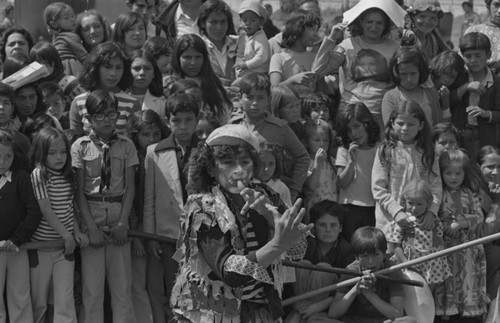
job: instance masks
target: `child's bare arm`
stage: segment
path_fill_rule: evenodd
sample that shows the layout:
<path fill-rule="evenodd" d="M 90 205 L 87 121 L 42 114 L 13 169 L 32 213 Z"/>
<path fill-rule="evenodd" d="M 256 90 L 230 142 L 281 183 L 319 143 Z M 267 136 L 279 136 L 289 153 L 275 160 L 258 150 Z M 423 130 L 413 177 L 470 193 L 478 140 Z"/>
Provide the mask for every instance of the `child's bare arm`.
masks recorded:
<path fill-rule="evenodd" d="M 388 244 L 393 245 L 394 253 L 399 262 L 403 263 L 409 260 L 407 258 L 404 254 L 404 251 L 401 243 L 390 243 Z"/>
<path fill-rule="evenodd" d="M 331 318 L 338 318 L 344 315 L 348 310 L 352 303 L 356 297 L 360 292 L 359 286 L 359 282 L 352 287 L 347 294 L 344 294 L 339 292 L 335 295 L 333 300 L 330 305 L 328 311 L 328 316 Z"/>
<path fill-rule="evenodd" d="M 307 181 L 308 185 L 310 188 L 314 188 L 318 186 L 319 185 L 320 175 L 320 171 L 319 169 L 324 166 L 327 161 L 325 160 L 329 157 L 327 153 L 324 149 L 320 148 L 319 148 L 316 153 L 313 167 L 312 172 L 308 177 L 306 181 Z"/>
<path fill-rule="evenodd" d="M 80 224 L 76 217 L 77 212 L 75 209 L 75 215 L 73 223 L 74 227 L 74 238 L 76 242 L 79 246 L 81 248 L 87 247 L 89 243 L 89 240 L 86 234 L 83 233 L 80 227 Z"/>
<path fill-rule="evenodd" d="M 52 208 L 50 200 L 47 198 L 37 200 L 39 205 L 42 213 L 44 217 L 52 228 L 64 239 L 65 245 L 65 255 L 72 254 L 76 246 L 75 240 L 73 239 L 73 235 L 66 229 L 60 220 L 54 212 Z"/>
<path fill-rule="evenodd" d="M 347 188 L 348 186 L 354 178 L 355 174 L 355 165 L 354 163 L 357 156 L 358 145 L 355 143 L 351 143 L 348 150 L 347 157 L 347 163 L 345 167 L 339 168 L 338 174 L 339 184 L 343 189 Z"/>

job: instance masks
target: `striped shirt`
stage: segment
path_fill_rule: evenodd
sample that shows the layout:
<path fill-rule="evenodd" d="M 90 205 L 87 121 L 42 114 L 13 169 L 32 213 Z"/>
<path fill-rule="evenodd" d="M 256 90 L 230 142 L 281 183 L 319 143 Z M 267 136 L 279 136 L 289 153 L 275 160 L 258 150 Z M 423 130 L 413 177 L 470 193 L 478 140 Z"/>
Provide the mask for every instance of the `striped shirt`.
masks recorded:
<path fill-rule="evenodd" d="M 66 75 L 62 73 L 62 78 L 59 79 L 57 83 L 61 88 L 63 91 L 67 104 L 71 103 L 74 99 L 77 96 L 85 92 L 85 91 L 80 85 L 79 80 L 75 77 L 71 75 Z"/>
<path fill-rule="evenodd" d="M 264 290 L 264 283 L 260 281 L 256 280 L 251 280 L 242 286 L 242 300 L 255 301 L 263 300 L 265 298 L 266 294 Z M 259 249 L 259 245 L 255 233 L 255 229 L 251 221 L 248 221 L 245 227 L 246 233 L 246 248 L 248 253 L 255 252 Z"/>
<path fill-rule="evenodd" d="M 73 233 L 73 222 L 74 216 L 73 203 L 74 191 L 70 182 L 61 174 L 48 170 L 48 179 L 43 179 L 41 168 L 35 168 L 31 174 L 31 179 L 36 199 L 49 199 L 51 204 L 51 208 L 62 224 L 69 232 Z M 51 240 L 61 239 L 61 237 L 50 225 L 44 216 L 32 237 L 32 240 L 44 241 Z"/>
<path fill-rule="evenodd" d="M 70 128 L 77 130 L 77 132 L 81 134 L 85 133 L 86 134 L 90 133 L 91 127 L 89 121 L 86 117 L 88 113 L 85 104 L 87 98 L 90 94 L 90 92 L 86 92 L 76 96 L 71 105 L 69 114 L 70 122 Z M 129 115 L 137 111 L 141 110 L 141 106 L 137 100 L 131 96 L 121 91 L 122 92 L 112 93 L 118 102 L 118 111 L 120 115 L 116 123 L 116 131 L 120 134 L 126 134 L 126 126 Z"/>

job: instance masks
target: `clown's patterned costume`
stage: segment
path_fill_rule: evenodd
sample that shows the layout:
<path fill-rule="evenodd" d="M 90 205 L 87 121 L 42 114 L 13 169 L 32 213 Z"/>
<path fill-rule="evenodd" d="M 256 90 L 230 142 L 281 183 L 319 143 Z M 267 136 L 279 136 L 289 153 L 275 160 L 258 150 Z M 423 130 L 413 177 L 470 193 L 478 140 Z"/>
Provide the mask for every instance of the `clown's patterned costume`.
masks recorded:
<path fill-rule="evenodd" d="M 245 215 L 240 215 L 241 205 L 235 195 L 229 193 L 219 186 L 214 186 L 211 193 L 191 195 L 186 203 L 181 220 L 181 236 L 179 240 L 179 247 L 175 258 L 180 261 L 180 268 L 172 294 L 171 304 L 179 322 L 268 322 L 279 321 L 283 313 L 281 302 L 282 277 L 283 273 L 279 259 L 266 269 L 257 263 L 256 251 L 266 244 L 272 236 L 272 231 L 264 217 L 251 208 Z M 278 206 L 278 210 L 281 214 L 286 209 L 278 196 L 263 185 L 250 183 L 249 187 L 267 195 L 272 205 Z M 307 245 L 305 234 L 285 254 L 293 260 L 300 260 L 305 253 Z"/>

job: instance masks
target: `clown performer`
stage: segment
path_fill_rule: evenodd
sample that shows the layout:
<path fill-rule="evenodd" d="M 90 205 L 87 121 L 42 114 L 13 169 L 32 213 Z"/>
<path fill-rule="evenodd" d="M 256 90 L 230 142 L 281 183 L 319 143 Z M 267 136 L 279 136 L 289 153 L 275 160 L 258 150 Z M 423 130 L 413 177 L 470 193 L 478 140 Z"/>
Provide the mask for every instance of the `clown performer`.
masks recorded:
<path fill-rule="evenodd" d="M 305 213 L 299 198 L 291 208 L 286 209 L 279 196 L 264 185 L 252 182 L 253 175 L 257 171 L 259 162 L 259 140 L 243 125 L 227 125 L 213 131 L 204 144 L 200 144 L 197 154 L 191 158 L 187 190 L 190 195 L 185 205 L 181 219 L 181 233 L 178 243 L 179 247 L 174 258 L 179 261 L 180 267 L 172 293 L 171 303 L 177 322 L 279 322 L 282 315 L 281 298 L 283 270 L 279 258 L 284 253 L 293 260 L 302 259 L 307 247 L 306 237 L 313 224 L 305 225 L 300 223 Z"/>

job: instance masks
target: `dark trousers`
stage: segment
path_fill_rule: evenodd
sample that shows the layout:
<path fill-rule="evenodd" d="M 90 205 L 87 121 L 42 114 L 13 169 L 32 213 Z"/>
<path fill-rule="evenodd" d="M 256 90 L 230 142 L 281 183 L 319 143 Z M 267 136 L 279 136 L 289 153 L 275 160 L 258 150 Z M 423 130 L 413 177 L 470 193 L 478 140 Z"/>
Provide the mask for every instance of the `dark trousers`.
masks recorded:
<path fill-rule="evenodd" d="M 162 252 L 161 259 L 156 258 L 156 257 L 150 253 L 148 263 L 148 270 L 147 289 L 150 300 L 153 313 L 153 321 L 156 323 L 168 322 L 173 320 L 173 314 L 170 305 L 170 298 L 175 279 L 178 269 L 178 263 L 172 258 L 176 250 L 176 245 L 173 243 L 166 243 L 162 242 L 160 245 Z"/>

